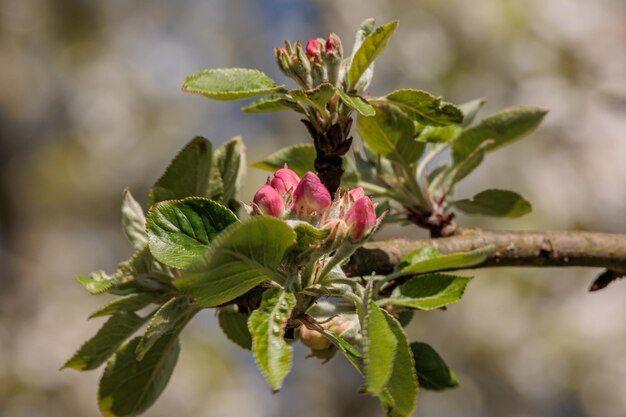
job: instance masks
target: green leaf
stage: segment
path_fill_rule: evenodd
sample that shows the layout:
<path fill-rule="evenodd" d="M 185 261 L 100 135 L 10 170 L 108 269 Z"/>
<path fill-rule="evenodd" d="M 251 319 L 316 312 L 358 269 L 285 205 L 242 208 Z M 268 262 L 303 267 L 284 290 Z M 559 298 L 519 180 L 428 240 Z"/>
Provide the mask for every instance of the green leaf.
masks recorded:
<path fill-rule="evenodd" d="M 297 144 L 281 149 L 269 155 L 265 158 L 252 164 L 251 167 L 273 172 L 284 167 L 287 163 L 289 168 L 295 172 L 301 177 L 307 172 L 315 172 L 314 162 L 316 157 L 316 153 L 313 144 Z"/>
<path fill-rule="evenodd" d="M 141 339 L 136 348 L 137 360 L 142 361 L 159 340 L 166 335 L 171 334 L 178 335 L 186 325 L 201 309 L 188 297 L 174 297 L 160 307 L 152 317 L 144 335 Z"/>
<path fill-rule="evenodd" d="M 252 344 L 252 337 L 247 326 L 248 316 L 236 310 L 236 306 L 230 306 L 228 307 L 220 308 L 218 315 L 218 323 L 223 332 L 229 340 L 246 350 L 251 350 Z"/>
<path fill-rule="evenodd" d="M 418 122 L 424 125 L 440 126 L 444 126 L 452 124 L 460 124 L 463 120 L 463 114 L 459 108 L 450 103 L 442 102 L 440 97 L 436 97 L 424 91 L 412 89 L 401 89 L 393 92 L 384 97 L 385 100 L 399 107 Z"/>
<path fill-rule="evenodd" d="M 367 305 L 365 324 L 363 331 L 363 336 L 365 340 L 364 349 L 364 365 L 365 389 L 373 395 L 380 396 L 382 391 L 389 380 L 393 371 L 394 357 L 395 359 L 398 342 L 392 329 L 390 328 L 384 313 L 373 300 L 370 300 Z"/>
<path fill-rule="evenodd" d="M 142 208 L 133 197 L 129 189 L 127 188 L 123 191 L 122 216 L 122 225 L 124 233 L 135 249 L 139 250 L 144 248 L 147 243 L 147 238 L 145 230 L 145 222 L 146 220 Z"/>
<path fill-rule="evenodd" d="M 302 105 L 312 107 L 324 114 L 328 112 L 326 106 L 337 90 L 334 86 L 328 83 L 323 83 L 318 86 L 310 90 L 290 90 L 289 93 L 291 97 Z"/>
<path fill-rule="evenodd" d="M 444 143 L 453 141 L 461 132 L 462 130 L 461 126 L 457 125 L 450 125 L 446 126 L 424 126 L 417 140 L 430 143 Z"/>
<path fill-rule="evenodd" d="M 254 69 L 234 68 L 227 69 L 210 69 L 204 70 L 187 77 L 183 85 L 183 91 L 200 94 L 213 99 L 222 100 L 237 100 L 262 95 L 278 92 L 283 90 L 282 86 L 277 86 L 272 79 L 262 72 Z"/>
<path fill-rule="evenodd" d="M 457 183 L 466 177 L 478 167 L 482 162 L 487 149 L 492 142 L 492 140 L 487 140 L 481 144 L 469 154 L 462 159 L 458 160 L 455 160 L 453 166 L 451 166 L 446 174 L 449 183 L 448 187 L 450 188 Z"/>
<path fill-rule="evenodd" d="M 365 117 L 359 116 L 357 120 L 357 129 L 361 137 L 365 143 L 371 150 L 380 155 L 399 162 L 409 164 L 416 161 L 421 155 L 424 149 L 424 144 L 416 141 L 414 138 L 414 126 L 411 120 L 403 113 L 395 107 L 381 103 L 376 105 L 376 115 L 369 117 Z"/>
<path fill-rule="evenodd" d="M 477 123 L 465 129 L 453 144 L 453 157 L 456 162 L 464 159 L 476 149 L 484 142 L 488 140 L 494 140 L 487 148 L 488 151 L 496 149 L 529 134 L 537 128 L 546 114 L 547 110 L 535 107 L 511 107 L 489 116 Z"/>
<path fill-rule="evenodd" d="M 194 260 L 203 255 L 216 236 L 229 225 L 238 221 L 237 217 L 228 208 L 205 198 L 191 197 L 182 200 L 166 201 L 155 204 L 148 213 L 147 228 L 150 250 L 156 259 L 165 264 L 179 269 L 183 269 L 190 265 Z"/>
<path fill-rule="evenodd" d="M 519 194 L 511 191 L 495 189 L 488 189 L 477 194 L 470 199 L 459 200 L 452 203 L 455 208 L 469 214 L 482 214 L 490 216 L 513 218 L 520 217 L 531 212 L 532 208 L 531 204 Z"/>
<path fill-rule="evenodd" d="M 163 297 L 158 294 L 150 293 L 132 293 L 115 299 L 89 316 L 89 319 L 99 317 L 110 315 L 120 312 L 134 312 L 142 309 L 153 303 L 156 303 Z"/>
<path fill-rule="evenodd" d="M 350 66 L 348 73 L 348 79 L 349 91 L 353 90 L 363 74 L 368 68 L 382 52 L 385 48 L 389 39 L 396 29 L 398 25 L 398 21 L 394 21 L 378 27 L 370 34 L 366 37 L 353 57 Z"/>
<path fill-rule="evenodd" d="M 278 288 L 273 288 L 264 292 L 260 307 L 251 314 L 248 323 L 248 327 L 252 336 L 252 349 L 256 363 L 273 391 L 281 390 L 282 382 L 292 367 L 292 348 L 285 341 L 283 337 L 283 326 L 296 303 L 296 299 L 294 294 Z"/>
<path fill-rule="evenodd" d="M 98 402 L 102 414 L 107 417 L 131 417 L 139 415 L 145 411 L 156 401 L 167 385 L 175 367 L 180 350 L 180 346 L 177 335 L 169 333 L 158 340 L 142 361 L 136 359 L 136 349 L 141 339 L 137 337 L 127 343 L 118 351 L 107 365 L 100 382 L 98 394 Z"/>
<path fill-rule="evenodd" d="M 330 229 L 318 229 L 311 225 L 310 223 L 302 221 L 289 221 L 295 231 L 297 236 L 296 240 L 299 247 L 308 247 L 314 245 L 318 243 L 329 235 L 331 231 Z"/>
<path fill-rule="evenodd" d="M 238 297 L 262 282 L 268 280 L 284 283 L 284 276 L 277 270 L 288 248 L 296 242 L 296 233 L 284 222 L 275 218 L 263 216 L 256 216 L 244 222 L 233 224 L 216 238 L 210 245 L 204 257 L 192 265 L 175 283 L 180 290 L 193 296 L 201 307 L 217 306 Z"/>
<path fill-rule="evenodd" d="M 390 304 L 419 309 L 424 310 L 433 310 L 456 302 L 460 300 L 471 277 L 456 276 L 440 274 L 429 274 L 414 277 L 396 288 L 394 290 L 390 298 L 381 301 L 382 304 Z"/>
<path fill-rule="evenodd" d="M 462 111 L 464 116 L 463 120 L 462 127 L 467 127 L 472 123 L 475 118 L 477 114 L 487 101 L 485 98 L 478 98 L 462 104 L 457 107 Z"/>
<path fill-rule="evenodd" d="M 169 165 L 163 175 L 158 179 L 150 193 L 150 205 L 167 200 L 180 199 L 191 196 L 206 197 L 210 198 L 221 193 L 221 179 L 219 173 L 214 164 L 212 146 L 208 140 L 198 136 L 188 143 L 176 156 Z"/>
<path fill-rule="evenodd" d="M 353 346 L 347 341 L 341 337 L 332 332 L 325 330 L 322 334 L 329 339 L 334 346 L 342 353 L 355 368 L 359 373 L 363 374 L 363 355 Z"/>
<path fill-rule="evenodd" d="M 223 191 L 222 200 L 225 205 L 232 208 L 237 208 L 239 205 L 238 198 L 239 200 L 246 178 L 246 149 L 242 142 L 240 137 L 236 137 L 221 145 L 215 152 L 215 156 L 216 164 L 222 179 Z"/>
<path fill-rule="evenodd" d="M 419 342 L 413 342 L 411 348 L 415 363 L 415 369 L 417 374 L 420 387 L 429 390 L 440 390 L 457 387 L 459 385 L 459 381 L 457 377 L 440 356 L 432 347 L 425 343 Z"/>
<path fill-rule="evenodd" d="M 77 281 L 81 283 L 88 292 L 93 295 L 98 295 L 106 293 L 112 288 L 113 284 L 111 277 L 107 275 L 104 271 L 100 270 L 92 273 L 88 277 L 80 276 L 76 276 Z"/>
<path fill-rule="evenodd" d="M 108 319 L 94 337 L 85 342 L 81 347 L 65 364 L 62 368 L 72 368 L 80 371 L 96 369 L 112 355 L 113 355 L 122 343 L 139 329 L 144 324 L 147 319 L 140 317 L 133 313 L 118 312 Z"/>
<path fill-rule="evenodd" d="M 301 113 L 305 113 L 303 109 L 293 98 L 286 94 L 275 94 L 257 99 L 247 106 L 242 107 L 241 110 L 246 113 L 255 114 L 276 112 L 286 110 L 294 110 Z"/>
<path fill-rule="evenodd" d="M 388 416 L 393 417 L 408 417 L 412 412 L 416 406 L 418 393 L 418 381 L 415 369 L 415 364 L 412 352 L 408 342 L 407 337 L 400 323 L 383 309 L 383 313 L 388 325 L 397 341 L 397 346 L 393 366 L 392 373 L 382 393 L 381 398 L 383 405 Z"/>
<path fill-rule="evenodd" d="M 342 88 L 336 88 L 336 91 L 345 105 L 351 108 L 356 111 L 363 116 L 367 117 L 375 115 L 376 111 L 374 107 L 371 105 L 364 99 L 360 96 L 346 93 Z"/>
<path fill-rule="evenodd" d="M 468 268 L 482 263 L 488 256 L 491 250 L 492 246 L 485 246 L 472 251 L 443 254 L 433 247 L 427 247 L 418 249 L 412 252 L 403 258 L 403 262 L 410 263 L 401 270 L 402 275 L 417 274 L 446 270 L 459 269 Z"/>

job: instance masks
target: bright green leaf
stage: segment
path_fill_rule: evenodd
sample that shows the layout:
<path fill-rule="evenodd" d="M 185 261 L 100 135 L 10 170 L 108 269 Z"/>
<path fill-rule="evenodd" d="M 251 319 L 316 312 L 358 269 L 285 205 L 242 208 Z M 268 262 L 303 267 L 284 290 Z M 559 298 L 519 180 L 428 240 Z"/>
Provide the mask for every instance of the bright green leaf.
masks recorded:
<path fill-rule="evenodd" d="M 203 198 L 192 197 L 181 200 L 165 201 L 153 205 L 148 213 L 147 228 L 150 251 L 160 262 L 179 269 L 183 269 L 190 265 L 193 261 L 205 253 L 209 245 L 221 231 L 231 224 L 238 221 L 237 217 L 227 208 L 213 201 Z"/>
<path fill-rule="evenodd" d="M 413 342 L 411 346 L 415 363 L 415 368 L 418 378 L 420 387 L 429 390 L 440 390 L 457 387 L 459 385 L 459 381 L 457 377 L 440 356 L 430 345 L 420 342 Z"/>
<path fill-rule="evenodd" d="M 359 96 L 346 93 L 343 89 L 337 88 L 336 90 L 344 104 L 349 107 L 356 111 L 363 116 L 367 117 L 375 115 L 376 111 L 374 107 L 367 102 L 366 100 Z"/>
<path fill-rule="evenodd" d="M 98 394 L 98 404 L 103 415 L 107 417 L 134 417 L 144 412 L 156 401 L 167 385 L 175 367 L 180 350 L 177 334 L 168 333 L 158 340 L 141 362 L 136 359 L 136 350 L 141 338 L 137 337 L 124 345 L 113 357 L 107 365 L 100 382 Z"/>
<path fill-rule="evenodd" d="M 122 216 L 122 225 L 124 233 L 135 249 L 139 250 L 144 248 L 147 243 L 147 238 L 145 230 L 145 218 L 143 210 L 137 201 L 133 197 L 129 189 L 127 188 L 123 191 Z"/>
<path fill-rule="evenodd" d="M 273 288 L 264 292 L 261 306 L 251 314 L 248 323 L 248 327 L 252 336 L 252 349 L 256 363 L 273 391 L 279 391 L 284 379 L 291 369 L 292 363 L 292 348 L 285 341 L 283 335 L 283 327 L 296 303 L 296 299 L 294 294 L 278 288 Z"/>
<path fill-rule="evenodd" d="M 482 214 L 490 216 L 513 218 L 520 217 L 531 212 L 532 208 L 531 204 L 519 194 L 511 191 L 495 189 L 488 189 L 477 194 L 470 199 L 459 200 L 452 203 L 455 208 L 469 214 Z"/>
<path fill-rule="evenodd" d="M 386 47 L 388 41 L 398 26 L 398 21 L 394 21 L 378 27 L 370 34 L 365 38 L 359 48 L 353 56 L 348 73 L 348 80 L 349 90 L 353 90 L 363 74 L 370 66 Z"/>
<path fill-rule="evenodd" d="M 418 140 L 421 141 L 431 143 L 443 143 L 452 141 L 460 134 L 462 130 L 461 126 L 457 125 L 450 125 L 446 126 L 424 126 L 419 135 Z"/>
<path fill-rule="evenodd" d="M 251 165 L 252 167 L 268 171 L 274 172 L 288 164 L 288 167 L 295 172 L 301 177 L 307 172 L 315 172 L 314 163 L 316 157 L 316 153 L 313 144 L 297 144 L 281 149 L 269 155 L 261 161 L 256 162 Z"/>
<path fill-rule="evenodd" d="M 210 69 L 204 70 L 187 77 L 183 85 L 183 91 L 200 94 L 213 99 L 222 100 L 236 100 L 278 92 L 282 90 L 282 86 L 277 86 L 272 79 L 262 72 L 254 69 L 234 68 L 226 69 Z"/>
<path fill-rule="evenodd" d="M 374 395 L 379 396 L 392 375 L 398 342 L 382 311 L 374 301 L 370 299 L 367 306 L 363 336 L 365 340 L 364 347 L 364 365 L 365 387 L 368 392 Z"/>
<path fill-rule="evenodd" d="M 494 141 L 487 148 L 488 151 L 496 149 L 529 134 L 537 128 L 543 119 L 547 112 L 545 109 L 534 107 L 511 107 L 489 116 L 483 119 L 479 122 L 465 129 L 453 144 L 453 157 L 456 162 L 464 159 L 476 149 L 484 142 L 488 140 Z"/>
<path fill-rule="evenodd" d="M 147 292 L 143 292 L 141 293 L 134 293 L 118 297 L 89 316 L 90 320 L 92 318 L 110 315 L 120 312 L 134 312 L 142 309 L 153 303 L 157 303 L 162 297 L 161 295 Z"/>
<path fill-rule="evenodd" d="M 233 224 L 216 238 L 211 243 L 204 257 L 192 265 L 175 283 L 180 290 L 193 296 L 199 305 L 206 307 L 216 306 L 229 301 L 243 294 L 265 280 L 273 280 L 282 284 L 284 278 L 278 269 L 288 248 L 296 242 L 296 233 L 284 222 L 275 218 L 263 216 L 256 216 L 244 222 Z"/>
<path fill-rule="evenodd" d="M 328 83 L 323 83 L 318 86 L 310 90 L 294 90 L 288 91 L 292 98 L 302 105 L 315 108 L 323 114 L 327 113 L 326 106 L 336 92 L 336 88 L 332 85 Z"/>
<path fill-rule="evenodd" d="M 393 92 L 384 97 L 385 100 L 399 107 L 418 122 L 423 125 L 442 126 L 453 124 L 460 124 L 463 120 L 463 114 L 459 108 L 450 103 L 442 102 L 441 99 L 421 90 L 409 89 L 401 89 Z"/>
<path fill-rule="evenodd" d="M 211 198 L 221 193 L 221 179 L 214 163 L 211 143 L 207 139 L 198 136 L 188 143 L 176 156 L 169 165 L 163 175 L 158 179 L 150 193 L 150 205 L 163 201 L 178 199 L 193 196 L 206 197 Z"/>
<path fill-rule="evenodd" d="M 291 221 L 291 224 L 297 236 L 296 240 L 299 247 L 308 247 L 316 244 L 327 237 L 331 231 L 330 229 L 319 229 L 313 226 L 309 223 L 302 221 Z"/>
<path fill-rule="evenodd" d="M 100 270 L 92 273 L 88 277 L 80 276 L 76 276 L 77 281 L 81 283 L 88 292 L 93 295 L 98 295 L 106 293 L 112 288 L 113 284 L 111 277 L 107 275 L 104 271 Z"/>
<path fill-rule="evenodd" d="M 247 326 L 248 319 L 247 315 L 237 311 L 236 306 L 227 306 L 229 307 L 220 308 L 218 315 L 218 323 L 223 332 L 229 340 L 246 350 L 251 350 L 252 344 L 252 337 Z"/>
<path fill-rule="evenodd" d="M 420 274 L 437 271 L 468 268 L 480 264 L 486 259 L 490 252 L 492 246 L 486 246 L 472 251 L 443 254 L 433 247 L 427 247 L 418 249 L 403 258 L 403 262 L 407 262 L 410 264 L 404 267 L 401 272 L 404 275 Z"/>
<path fill-rule="evenodd" d="M 275 94 L 257 99 L 250 104 L 241 108 L 242 112 L 253 114 L 276 112 L 286 110 L 294 110 L 301 113 L 305 113 L 303 109 L 293 98 L 286 94 Z"/>
<path fill-rule="evenodd" d="M 429 274 L 416 276 L 394 289 L 390 298 L 381 301 L 381 303 L 390 304 L 419 309 L 424 310 L 430 310 L 439 308 L 456 302 L 460 300 L 471 277 L 456 276 L 440 274 Z"/>
<path fill-rule="evenodd" d="M 98 367 L 108 359 L 119 347 L 122 343 L 139 329 L 145 322 L 147 318 L 140 317 L 134 313 L 118 312 L 108 319 L 94 337 L 85 342 L 81 347 L 65 364 L 62 368 L 71 368 L 81 371 L 94 369 Z"/>

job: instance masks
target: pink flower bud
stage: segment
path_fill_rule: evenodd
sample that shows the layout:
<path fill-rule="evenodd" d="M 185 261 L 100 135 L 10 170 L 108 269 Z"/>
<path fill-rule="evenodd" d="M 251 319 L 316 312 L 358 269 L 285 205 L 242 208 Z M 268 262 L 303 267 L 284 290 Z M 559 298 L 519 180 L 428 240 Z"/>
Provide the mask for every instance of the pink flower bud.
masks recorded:
<path fill-rule="evenodd" d="M 332 203 L 331 197 L 329 192 L 317 176 L 311 172 L 307 172 L 300 181 L 294 192 L 294 209 L 297 215 L 302 217 L 322 214 Z"/>
<path fill-rule="evenodd" d="M 358 199 L 350 208 L 345 216 L 345 220 L 348 226 L 350 237 L 354 240 L 359 240 L 365 237 L 373 230 L 376 225 L 376 213 L 372 202 L 369 197 L 364 196 Z"/>
<path fill-rule="evenodd" d="M 316 38 L 315 38 L 308 41 L 306 47 L 306 52 L 307 56 L 311 59 L 314 59 L 320 57 L 323 46 L 323 44 Z"/>
<path fill-rule="evenodd" d="M 362 197 L 366 196 L 365 195 L 364 189 L 362 187 L 358 187 L 348 191 L 351 201 L 355 202 L 356 201 Z"/>
<path fill-rule="evenodd" d="M 284 54 L 288 53 L 287 52 L 285 47 L 277 47 L 279 48 L 275 48 L 276 52 L 277 53 Z"/>
<path fill-rule="evenodd" d="M 330 229 L 331 231 L 328 238 L 339 243 L 348 236 L 348 227 L 346 223 L 342 219 L 336 218 L 330 218 L 325 221 L 323 228 L 326 229 Z"/>
<path fill-rule="evenodd" d="M 253 202 L 261 213 L 267 215 L 281 218 L 285 211 L 285 203 L 281 195 L 273 188 L 269 185 L 265 185 L 260 189 L 258 190 L 253 199 Z"/>
<path fill-rule="evenodd" d="M 275 172 L 274 177 L 271 181 L 271 187 L 275 189 L 281 196 L 285 196 L 289 191 L 293 192 L 297 187 L 300 180 L 297 174 L 293 171 L 286 167 L 282 168 Z"/>
<path fill-rule="evenodd" d="M 326 53 L 331 53 L 337 51 L 339 58 L 341 58 L 343 53 L 341 41 L 337 34 L 333 33 L 331 33 L 328 38 L 325 45 L 325 49 Z"/>

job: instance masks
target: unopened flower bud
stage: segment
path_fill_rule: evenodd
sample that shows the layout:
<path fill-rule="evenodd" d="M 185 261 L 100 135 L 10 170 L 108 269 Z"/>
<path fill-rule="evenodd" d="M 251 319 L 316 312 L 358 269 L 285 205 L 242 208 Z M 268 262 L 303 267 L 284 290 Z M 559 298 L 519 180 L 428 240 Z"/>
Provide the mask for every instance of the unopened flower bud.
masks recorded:
<path fill-rule="evenodd" d="M 346 223 L 342 219 L 336 218 L 330 218 L 324 222 L 323 229 L 330 229 L 331 231 L 328 238 L 334 242 L 341 243 L 348 235 L 348 227 Z"/>
<path fill-rule="evenodd" d="M 307 172 L 300 181 L 294 192 L 294 210 L 298 216 L 303 217 L 322 214 L 332 203 L 331 197 L 329 192 L 321 182 L 317 175 L 311 172 Z"/>
<path fill-rule="evenodd" d="M 371 200 L 369 197 L 364 196 L 355 201 L 346 214 L 345 220 L 348 226 L 350 237 L 354 240 L 359 240 L 367 236 L 374 228 L 377 222 L 375 209 Z"/>
<path fill-rule="evenodd" d="M 361 198 L 365 196 L 364 188 L 360 187 L 356 187 L 356 188 L 349 190 L 348 193 L 352 202 L 354 202 Z"/>
<path fill-rule="evenodd" d="M 303 344 L 313 350 L 323 350 L 327 349 L 331 346 L 331 342 L 321 333 L 315 330 L 312 330 L 303 325 L 300 328 L 300 339 Z"/>
<path fill-rule="evenodd" d="M 280 218 L 285 213 L 285 203 L 281 195 L 273 188 L 269 185 L 265 185 L 260 189 L 258 190 L 253 199 L 253 202 L 260 212 L 262 214 Z"/>
<path fill-rule="evenodd" d="M 275 189 L 280 195 L 284 197 L 287 193 L 294 191 L 298 185 L 300 179 L 296 173 L 285 166 L 285 168 L 282 168 L 275 172 L 274 177 L 271 181 L 271 187 Z"/>
<path fill-rule="evenodd" d="M 306 47 L 306 53 L 309 59 L 313 61 L 321 59 L 321 55 L 324 45 L 317 37 L 308 41 Z"/>
<path fill-rule="evenodd" d="M 328 54 L 332 53 L 340 59 L 342 59 L 343 55 L 343 50 L 341 41 L 338 35 L 334 33 L 331 33 L 328 38 L 325 45 L 325 52 Z"/>

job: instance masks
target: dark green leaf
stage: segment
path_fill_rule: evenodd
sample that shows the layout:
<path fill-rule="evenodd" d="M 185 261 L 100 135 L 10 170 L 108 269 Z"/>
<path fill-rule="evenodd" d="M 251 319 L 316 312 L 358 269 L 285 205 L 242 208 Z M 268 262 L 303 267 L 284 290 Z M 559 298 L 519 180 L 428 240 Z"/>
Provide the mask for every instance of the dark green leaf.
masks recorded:
<path fill-rule="evenodd" d="M 386 101 L 396 105 L 417 121 L 423 125 L 442 126 L 453 124 L 460 124 L 463 119 L 463 114 L 459 108 L 450 103 L 442 102 L 441 98 L 435 97 L 428 93 L 420 90 L 408 89 L 401 89 L 393 92 L 385 96 Z"/>
<path fill-rule="evenodd" d="M 413 359 L 413 355 L 406 336 L 399 322 L 392 317 L 388 312 L 382 310 L 388 325 L 397 341 L 397 346 L 394 360 L 392 373 L 382 393 L 381 398 L 386 412 L 389 417 L 408 417 L 412 412 L 417 402 L 418 390 L 418 382 L 415 370 L 415 363 Z"/>
<path fill-rule="evenodd" d="M 397 349 L 398 342 L 392 329 L 390 328 L 383 312 L 374 301 L 370 300 L 367 305 L 365 324 L 363 331 L 364 343 L 364 365 L 365 389 L 370 393 L 374 395 L 379 396 L 390 378 L 393 371 L 393 367 Z"/>
<path fill-rule="evenodd" d="M 256 100 L 247 106 L 241 108 L 241 111 L 252 114 L 276 112 L 286 110 L 294 110 L 301 113 L 305 113 L 303 109 L 293 98 L 286 94 L 274 94 Z"/>
<path fill-rule="evenodd" d="M 511 107 L 489 116 L 477 123 L 465 129 L 453 144 L 453 157 L 456 162 L 464 159 L 476 149 L 484 142 L 488 140 L 494 140 L 487 148 L 488 151 L 496 149 L 529 134 L 537 128 L 543 119 L 547 112 L 545 109 L 533 107 Z"/>
<path fill-rule="evenodd" d="M 175 283 L 180 290 L 193 296 L 199 305 L 206 307 L 216 306 L 229 301 L 243 294 L 265 280 L 273 280 L 282 284 L 284 278 L 278 269 L 287 250 L 296 240 L 296 233 L 284 222 L 275 218 L 263 216 L 256 216 L 244 222 L 233 224 L 211 243 L 204 257 L 192 265 Z"/>
<path fill-rule="evenodd" d="M 231 68 L 227 69 L 210 69 L 204 70 L 187 77 L 183 85 L 183 91 L 200 94 L 218 100 L 237 100 L 255 96 L 278 92 L 282 90 L 282 86 L 277 86 L 275 82 L 265 74 L 258 70 L 239 68 Z"/>
<path fill-rule="evenodd" d="M 447 270 L 468 268 L 482 263 L 487 257 L 491 250 L 491 246 L 487 246 L 467 252 L 459 252 L 447 254 L 443 254 L 433 247 L 420 248 L 406 256 L 402 261 L 410 263 L 401 270 L 403 275 L 423 274 L 423 273 Z"/>
<path fill-rule="evenodd" d="M 460 384 L 458 378 L 434 349 L 426 343 L 418 342 L 411 343 L 411 348 L 415 362 L 415 368 L 418 378 L 420 387 L 429 390 L 440 390 L 457 387 Z"/>
<path fill-rule="evenodd" d="M 429 274 L 414 277 L 396 288 L 394 290 L 390 298 L 381 301 L 385 303 L 424 310 L 430 310 L 439 308 L 456 302 L 460 300 L 471 277 L 456 276 L 440 274 Z"/>
<path fill-rule="evenodd" d="M 219 173 L 214 164 L 212 146 L 206 138 L 196 137 L 179 152 L 156 183 L 150 193 L 150 205 L 161 201 L 177 199 L 193 196 L 206 197 L 210 198 L 221 193 L 221 179 Z"/>
<path fill-rule="evenodd" d="M 171 299 L 160 307 L 152 317 L 148 324 L 146 331 L 137 346 L 136 352 L 137 354 L 137 360 L 142 361 L 157 342 L 163 337 L 168 334 L 178 335 L 195 314 L 199 312 L 200 308 L 192 302 L 191 298 L 183 297 L 176 297 Z"/>
<path fill-rule="evenodd" d="M 127 188 L 123 191 L 122 216 L 122 225 L 124 233 L 135 249 L 139 250 L 144 248 L 147 243 L 147 239 L 145 229 L 145 217 L 142 208 L 133 197 L 129 189 Z"/>
<path fill-rule="evenodd" d="M 285 341 L 283 335 L 283 326 L 296 303 L 296 299 L 294 294 L 278 288 L 273 288 L 264 292 L 261 306 L 251 314 L 248 323 L 248 327 L 252 336 L 252 349 L 257 365 L 273 391 L 278 391 L 281 387 L 284 379 L 291 369 L 292 363 L 292 348 Z"/>
<path fill-rule="evenodd" d="M 248 316 L 236 310 L 236 306 L 230 306 L 219 309 L 218 318 L 219 325 L 226 337 L 234 343 L 246 350 L 251 350 L 252 344 L 252 337 L 247 326 Z"/>
<path fill-rule="evenodd" d="M 246 149 L 242 142 L 240 137 L 235 137 L 220 146 L 215 153 L 215 158 L 218 170 L 222 179 L 223 191 L 222 200 L 225 206 L 233 208 L 239 205 L 238 199 L 240 198 L 242 189 L 246 179 Z"/>
<path fill-rule="evenodd" d="M 268 171 L 274 172 L 288 164 L 289 168 L 301 176 L 310 171 L 315 173 L 314 162 L 316 154 L 313 144 L 300 144 L 287 147 L 271 154 L 262 160 L 251 164 L 252 167 Z"/>
<path fill-rule="evenodd" d="M 190 265 L 197 258 L 205 253 L 209 245 L 221 231 L 231 224 L 238 221 L 237 217 L 227 208 L 213 201 L 203 198 L 191 197 L 182 200 L 166 201 L 158 203 L 152 206 L 148 214 L 147 227 L 150 251 L 160 262 L 179 269 L 183 269 Z"/>
<path fill-rule="evenodd" d="M 141 327 L 147 319 L 140 317 L 133 313 L 119 312 L 110 317 L 96 334 L 96 335 L 84 343 L 81 347 L 65 364 L 63 368 L 72 368 L 81 371 L 94 369 L 98 367 L 114 354 L 121 344 Z"/>
<path fill-rule="evenodd" d="M 175 367 L 180 350 L 180 346 L 177 335 L 169 333 L 158 340 L 141 362 L 136 359 L 136 350 L 141 338 L 137 337 L 124 345 L 109 362 L 100 381 L 98 396 L 99 407 L 103 415 L 109 417 L 134 417 L 144 412 L 156 401 L 167 385 Z"/>
<path fill-rule="evenodd" d="M 359 48 L 353 56 L 348 73 L 348 80 L 349 90 L 353 90 L 363 74 L 368 68 L 382 52 L 385 48 L 389 39 L 396 29 L 398 25 L 398 21 L 394 21 L 378 27 L 370 34 L 365 38 Z"/>
<path fill-rule="evenodd" d="M 370 117 L 368 116 L 373 116 L 376 112 L 375 108 L 366 101 L 366 100 L 359 96 L 346 93 L 345 91 L 338 87 L 336 90 L 344 104 L 349 107 L 356 111 L 363 116 Z"/>
<path fill-rule="evenodd" d="M 132 293 L 115 299 L 89 316 L 90 320 L 92 318 L 110 315 L 120 312 L 134 312 L 142 309 L 153 303 L 159 302 L 162 297 L 158 294 L 152 293 Z"/>
<path fill-rule="evenodd" d="M 531 212 L 532 208 L 529 202 L 520 195 L 514 192 L 510 191 L 494 189 L 488 189 L 477 194 L 471 199 L 465 199 L 456 201 L 452 203 L 455 208 L 469 214 L 482 214 L 490 216 L 513 218 L 522 216 Z"/>

